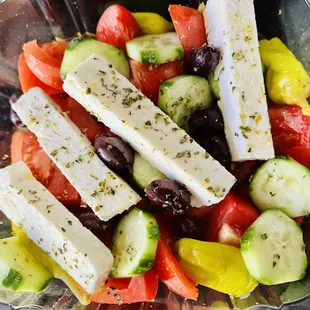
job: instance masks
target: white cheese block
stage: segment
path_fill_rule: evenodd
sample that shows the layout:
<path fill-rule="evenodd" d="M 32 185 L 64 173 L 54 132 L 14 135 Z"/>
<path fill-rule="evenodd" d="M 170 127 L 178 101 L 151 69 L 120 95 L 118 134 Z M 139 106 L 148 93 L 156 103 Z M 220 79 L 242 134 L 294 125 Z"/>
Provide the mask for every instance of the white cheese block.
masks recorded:
<path fill-rule="evenodd" d="M 25 94 L 12 106 L 22 120 L 32 132 L 36 135 L 41 146 L 80 194 L 82 198 L 93 210 L 100 219 L 106 221 L 134 205 L 142 199 L 131 189 L 132 188 L 106 166 L 95 153 L 91 144 L 78 128 L 40 88 L 34 88 Z"/>
<path fill-rule="evenodd" d="M 270 127 L 261 62 L 258 46 L 258 39 L 253 0 L 209 0 L 206 5 L 204 16 L 207 34 L 209 43 L 220 49 L 221 56 L 219 64 L 215 71 L 215 79 L 219 81 L 220 97 L 219 106 L 222 112 L 224 118 L 226 135 L 233 161 L 258 160 L 265 160 L 274 157 L 274 151 Z"/>
<path fill-rule="evenodd" d="M 127 79 L 122 76 L 110 65 L 98 55 L 92 55 L 72 72 L 68 74 L 63 87 L 67 93 L 81 103 L 84 107 L 125 140 L 138 152 L 158 169 L 170 178 L 184 184 L 196 199 L 201 201 L 199 207 L 203 204 L 208 206 L 221 201 L 226 195 L 235 182 L 235 178 L 190 137 L 185 131 L 180 128 L 164 113 L 131 84 Z"/>
<path fill-rule="evenodd" d="M 113 263 L 113 256 L 109 249 L 94 235 L 80 223 L 78 219 L 71 213 L 40 183 L 34 178 L 29 168 L 22 161 L 0 170 L 0 210 L 15 224 L 28 235 L 27 236 L 49 255 L 77 282 L 89 293 L 93 293 L 97 291 L 104 282 L 112 267 Z"/>

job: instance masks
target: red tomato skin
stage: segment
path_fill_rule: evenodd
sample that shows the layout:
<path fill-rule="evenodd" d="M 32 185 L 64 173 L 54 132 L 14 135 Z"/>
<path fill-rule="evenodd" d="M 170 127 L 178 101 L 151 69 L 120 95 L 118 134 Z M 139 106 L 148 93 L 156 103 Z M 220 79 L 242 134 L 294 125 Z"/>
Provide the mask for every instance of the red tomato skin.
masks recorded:
<path fill-rule="evenodd" d="M 185 298 L 193 300 L 197 300 L 198 296 L 198 291 L 195 286 L 186 276 L 175 256 L 173 254 L 172 249 L 174 242 L 173 243 L 174 238 L 170 236 L 169 231 L 162 225 L 164 224 L 159 221 L 161 236 L 158 245 L 154 264 L 154 268 L 159 278 L 170 290 L 179 295 Z"/>
<path fill-rule="evenodd" d="M 98 40 L 108 44 L 110 44 L 121 49 L 125 52 L 126 50 L 126 42 L 131 40 L 142 35 L 141 30 L 137 22 L 131 13 L 125 8 L 116 4 L 109 7 L 102 15 L 98 23 L 96 33 Z"/>
<path fill-rule="evenodd" d="M 35 87 L 39 87 L 49 95 L 52 95 L 57 94 L 63 92 L 49 86 L 44 83 L 35 76 L 30 69 L 27 64 L 25 59 L 24 52 L 22 52 L 19 57 L 18 64 L 18 70 L 19 78 L 21 86 L 23 93 L 24 93 L 28 92 L 31 88 Z"/>
<path fill-rule="evenodd" d="M 35 135 L 29 131 L 27 132 L 15 132 L 13 135 L 11 145 L 11 155 L 12 163 L 16 163 L 18 161 L 24 161 L 31 171 L 36 179 L 40 182 L 60 201 L 66 205 L 79 205 L 80 201 L 79 195 L 69 182 L 48 156 L 42 149 L 39 144 Z"/>
<path fill-rule="evenodd" d="M 161 82 L 177 76 L 184 72 L 184 65 L 183 61 L 177 61 L 157 66 L 143 64 L 130 58 L 130 65 L 132 73 L 132 83 L 147 97 L 156 105 L 158 100 L 159 86 Z"/>
<path fill-rule="evenodd" d="M 24 45 L 24 53 L 26 62 L 28 66 L 34 75 L 40 80 L 47 85 L 60 91 L 63 91 L 62 86 L 62 80 L 60 74 L 61 61 L 58 59 L 51 56 L 40 47 L 37 45 L 36 41 L 30 41 Z"/>
<path fill-rule="evenodd" d="M 205 229 L 205 237 L 206 241 L 214 242 L 218 242 L 219 231 L 220 231 L 224 223 L 228 224 L 231 228 L 235 229 L 241 238 L 245 231 L 258 217 L 259 213 L 252 204 L 248 202 L 241 199 L 235 195 L 230 192 L 223 201 L 213 207 L 212 211 L 205 216 L 203 220 L 204 225 Z"/>
<path fill-rule="evenodd" d="M 92 301 L 96 303 L 109 304 L 119 304 L 120 300 L 124 304 L 129 304 L 138 302 L 142 302 L 153 301 L 157 295 L 158 285 L 158 277 L 156 273 L 151 269 L 143 275 L 131 278 L 132 279 L 117 279 L 109 278 L 106 284 L 96 293 L 92 295 Z"/>
<path fill-rule="evenodd" d="M 169 5 L 169 11 L 174 25 L 180 41 L 183 47 L 185 53 L 185 57 L 189 57 L 192 51 L 196 51 L 203 45 L 207 42 L 203 15 L 198 11 L 194 9 L 185 6 L 177 5 Z"/>
<path fill-rule="evenodd" d="M 285 154 L 290 156 L 303 165 L 307 167 L 310 162 L 310 116 L 303 115 L 301 107 L 289 105 L 274 105 L 269 108 L 269 114 L 274 145 L 276 154 L 278 155 Z"/>

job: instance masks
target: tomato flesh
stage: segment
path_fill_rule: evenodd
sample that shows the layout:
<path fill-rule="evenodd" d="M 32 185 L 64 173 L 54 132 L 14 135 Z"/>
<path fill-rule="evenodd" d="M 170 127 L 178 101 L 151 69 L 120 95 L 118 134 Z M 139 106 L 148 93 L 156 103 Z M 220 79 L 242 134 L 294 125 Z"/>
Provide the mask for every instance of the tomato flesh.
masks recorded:
<path fill-rule="evenodd" d="M 79 195 L 77 192 L 40 146 L 35 135 L 29 131 L 27 132 L 16 132 L 13 134 L 11 146 L 11 153 L 12 163 L 15 163 L 20 160 L 25 162 L 32 172 L 35 178 L 40 182 L 60 201 L 66 205 L 79 205 L 80 201 Z"/>
<path fill-rule="evenodd" d="M 158 100 L 159 86 L 161 82 L 182 74 L 184 70 L 184 65 L 183 61 L 178 61 L 165 64 L 158 66 L 149 65 L 143 64 L 130 58 L 130 65 L 132 73 L 132 83 L 147 97 L 156 104 Z"/>
<path fill-rule="evenodd" d="M 203 221 L 205 229 L 205 237 L 206 241 L 219 242 L 219 234 L 224 224 L 227 224 L 231 230 L 236 232 L 241 238 L 245 231 L 259 216 L 259 212 L 248 202 L 241 199 L 235 195 L 230 192 L 223 201 L 213 207 L 210 213 L 205 216 Z"/>
<path fill-rule="evenodd" d="M 303 115 L 301 107 L 289 105 L 274 105 L 269 108 L 269 114 L 274 145 L 276 154 L 285 154 L 290 156 L 300 163 L 307 167 L 310 162 L 310 116 Z"/>
<path fill-rule="evenodd" d="M 197 51 L 203 44 L 207 43 L 204 21 L 202 13 L 194 9 L 185 6 L 175 5 L 169 5 L 169 11 L 174 25 L 180 41 L 183 47 L 185 53 L 185 57 L 189 57 L 192 51 Z"/>
<path fill-rule="evenodd" d="M 28 66 L 25 59 L 24 52 L 22 52 L 19 57 L 18 64 L 18 70 L 19 78 L 22 90 L 24 93 L 28 92 L 31 88 L 36 87 L 40 87 L 43 91 L 49 95 L 52 95 L 57 94 L 62 92 L 45 84 L 34 75 Z"/>
<path fill-rule="evenodd" d="M 143 275 L 131 278 L 132 279 L 117 279 L 109 278 L 104 286 L 96 293 L 92 295 L 92 301 L 96 303 L 113 304 L 129 304 L 139 302 L 151 301 L 154 300 L 157 294 L 158 286 L 158 277 L 156 273 L 151 269 Z"/>
<path fill-rule="evenodd" d="M 62 82 L 60 74 L 61 60 L 51 56 L 36 43 L 36 41 L 30 41 L 24 45 L 24 50 L 25 60 L 28 66 L 34 75 L 40 80 L 44 83 L 53 88 L 59 91 L 63 91 L 62 86 Z"/>
<path fill-rule="evenodd" d="M 126 51 L 126 42 L 131 40 L 142 35 L 141 30 L 137 22 L 131 13 L 125 8 L 116 4 L 111 6 L 104 12 L 99 21 L 97 27 L 96 34 L 98 40 L 112 45 Z"/>
<path fill-rule="evenodd" d="M 159 222 L 160 229 L 161 235 L 158 245 L 154 265 L 155 270 L 159 278 L 170 290 L 179 295 L 188 299 L 197 300 L 198 296 L 198 291 L 194 284 L 187 278 L 179 263 L 174 255 L 172 251 L 173 242 L 173 238 L 169 234 L 168 230 L 163 226 L 163 223 Z"/>

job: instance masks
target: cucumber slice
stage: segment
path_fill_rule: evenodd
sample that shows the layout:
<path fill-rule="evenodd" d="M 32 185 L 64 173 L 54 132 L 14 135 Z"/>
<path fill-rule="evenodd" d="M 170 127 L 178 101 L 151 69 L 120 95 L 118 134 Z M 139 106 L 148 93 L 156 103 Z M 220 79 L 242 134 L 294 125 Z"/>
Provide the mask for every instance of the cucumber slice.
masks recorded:
<path fill-rule="evenodd" d="M 166 179 L 167 177 L 163 174 L 156 168 L 143 158 L 139 153 L 135 153 L 135 155 L 132 174 L 133 178 L 139 187 L 144 190 L 144 189 L 148 187 L 151 182 L 155 180 Z"/>
<path fill-rule="evenodd" d="M 65 52 L 60 72 L 63 79 L 65 79 L 67 73 L 73 70 L 82 62 L 87 59 L 90 55 L 94 54 L 98 54 L 105 60 L 109 63 L 113 65 L 116 70 L 121 74 L 127 78 L 130 78 L 129 64 L 128 60 L 125 54 L 119 49 L 113 46 L 96 40 L 91 38 L 78 38 L 71 41 Z"/>
<path fill-rule="evenodd" d="M 0 240 L 0 285 L 12 291 L 33 292 L 38 292 L 44 290 L 48 285 L 53 276 L 45 270 L 34 258 L 22 244 L 16 236 Z"/>
<path fill-rule="evenodd" d="M 259 209 L 263 211 L 267 209 L 274 208 L 279 209 L 292 218 L 310 214 L 310 171 L 305 167 L 301 165 L 288 156 L 279 156 L 268 161 L 255 172 L 250 183 L 250 195 L 253 201 Z"/>
<path fill-rule="evenodd" d="M 213 95 L 216 99 L 220 99 L 219 82 L 219 80 L 215 78 L 214 72 L 212 72 L 208 77 L 208 79 L 211 89 Z"/>
<path fill-rule="evenodd" d="M 136 38 L 126 43 L 126 47 L 128 56 L 133 59 L 137 61 L 141 62 L 145 64 L 156 65 L 160 65 L 169 62 L 171 62 L 185 58 L 184 57 L 184 52 L 181 44 L 176 33 L 165 33 L 163 34 L 148 35 Z"/>
<path fill-rule="evenodd" d="M 268 285 L 272 285 L 295 281 L 302 279 L 305 275 L 308 262 L 305 250 L 305 245 L 303 241 L 302 231 L 296 222 L 279 210 L 274 209 L 266 211 L 248 228 L 243 237 L 241 243 L 241 249 L 242 255 L 248 270 L 252 277 L 256 279 L 261 283 Z"/>
<path fill-rule="evenodd" d="M 182 75 L 161 83 L 159 91 L 159 97 L 158 104 L 159 108 L 169 115 L 172 120 L 180 127 L 186 128 L 187 122 L 191 115 L 195 110 L 208 107 L 212 102 L 213 98 L 211 92 L 208 81 L 202 77 L 187 75 Z"/>
<path fill-rule="evenodd" d="M 146 211 L 138 209 L 133 209 L 130 213 L 123 217 L 119 223 L 114 234 L 112 252 L 115 258 L 114 265 L 112 269 L 111 276 L 115 278 L 124 278 L 131 277 L 143 274 L 153 267 L 157 246 L 160 235 L 159 228 L 156 219 L 153 215 Z"/>

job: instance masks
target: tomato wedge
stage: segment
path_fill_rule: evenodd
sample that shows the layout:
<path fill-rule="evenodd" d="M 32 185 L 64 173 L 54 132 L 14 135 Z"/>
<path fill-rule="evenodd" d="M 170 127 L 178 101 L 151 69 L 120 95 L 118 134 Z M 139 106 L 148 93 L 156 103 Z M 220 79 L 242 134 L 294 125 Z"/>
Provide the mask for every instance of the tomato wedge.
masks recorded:
<path fill-rule="evenodd" d="M 131 278 L 132 279 L 118 279 L 108 278 L 106 284 L 102 287 L 100 291 L 92 295 L 92 301 L 96 303 L 113 304 L 128 304 L 140 302 L 153 301 L 157 295 L 158 285 L 158 277 L 156 273 L 151 269 L 143 275 Z"/>
<path fill-rule="evenodd" d="M 274 145 L 276 154 L 285 154 L 290 156 L 300 163 L 307 167 L 310 163 L 310 116 L 303 115 L 301 107 L 289 105 L 274 105 L 269 108 L 269 114 Z"/>
<path fill-rule="evenodd" d="M 141 30 L 137 22 L 131 13 L 125 8 L 116 4 L 109 7 L 103 14 L 100 19 L 98 23 L 96 32 L 98 40 L 112 45 L 119 48 L 126 52 L 126 43 L 134 38 L 142 35 Z"/>
<path fill-rule="evenodd" d="M 35 135 L 29 131 L 27 132 L 15 132 L 12 137 L 11 148 L 11 155 L 12 163 L 14 163 L 21 160 L 25 162 L 32 172 L 36 179 L 40 182 L 59 200 L 66 205 L 79 205 L 80 201 L 79 195 L 69 182 L 48 156 L 42 149 L 39 144 Z"/>
<path fill-rule="evenodd" d="M 209 213 L 204 217 L 205 237 L 206 241 L 219 242 L 220 240 L 220 234 L 224 228 L 226 232 L 230 234 L 234 234 L 235 239 L 240 239 L 244 233 L 247 228 L 259 217 L 259 213 L 252 204 L 248 202 L 241 199 L 235 195 L 230 192 L 223 201 L 213 207 L 210 213 Z M 230 245 L 236 245 L 235 243 Z"/>
<path fill-rule="evenodd" d="M 153 102 L 157 105 L 158 98 L 159 86 L 161 82 L 182 74 L 184 70 L 184 65 L 183 61 L 178 61 L 165 64 L 158 66 L 149 65 L 143 64 L 130 58 L 130 64 L 132 72 L 132 83 L 147 97 Z"/>
<path fill-rule="evenodd" d="M 58 59 L 49 55 L 49 54 L 37 45 L 36 41 L 31 41 L 27 43 L 23 46 L 26 63 L 35 76 L 44 83 L 60 91 L 63 91 L 62 86 L 62 82 L 60 74 L 61 61 Z"/>
<path fill-rule="evenodd" d="M 50 56 L 59 60 L 62 61 L 64 56 L 65 50 L 67 48 L 68 44 L 68 42 L 64 41 L 51 41 L 53 42 L 49 42 L 42 45 L 42 50 L 49 54 Z"/>
<path fill-rule="evenodd" d="M 207 43 L 204 21 L 202 13 L 196 10 L 189 7 L 178 5 L 170 5 L 169 10 L 172 20 L 181 43 L 183 47 L 185 53 L 185 57 L 189 57 L 192 51 L 197 51 L 203 44 Z"/>
<path fill-rule="evenodd" d="M 168 231 L 160 221 L 158 221 L 159 223 L 161 235 L 158 245 L 156 255 L 154 266 L 156 272 L 159 278 L 170 290 L 179 295 L 188 299 L 197 300 L 198 296 L 198 291 L 194 284 L 187 278 L 180 265 L 173 253 L 172 248 L 173 239 L 170 235 Z"/>
<path fill-rule="evenodd" d="M 37 78 L 32 72 L 29 68 L 27 64 L 25 59 L 24 52 L 22 52 L 19 57 L 18 64 L 18 68 L 19 78 L 22 90 L 25 94 L 29 90 L 34 87 L 39 87 L 49 95 L 52 95 L 57 94 L 63 92 L 63 90 L 60 91 L 47 85 Z"/>

